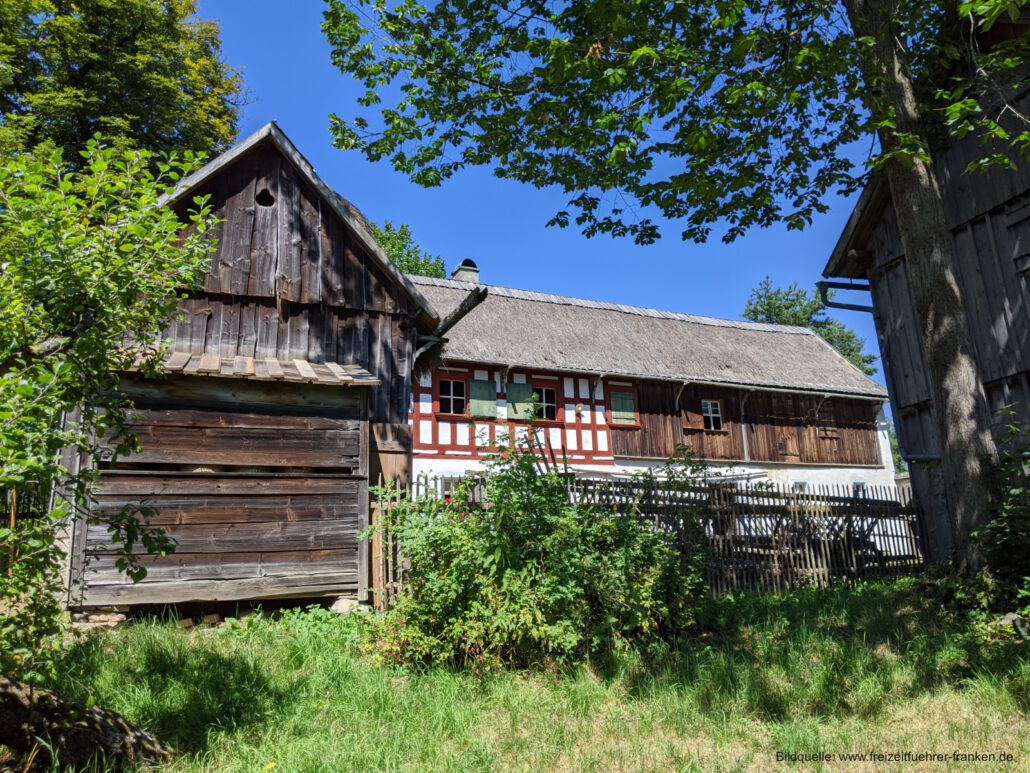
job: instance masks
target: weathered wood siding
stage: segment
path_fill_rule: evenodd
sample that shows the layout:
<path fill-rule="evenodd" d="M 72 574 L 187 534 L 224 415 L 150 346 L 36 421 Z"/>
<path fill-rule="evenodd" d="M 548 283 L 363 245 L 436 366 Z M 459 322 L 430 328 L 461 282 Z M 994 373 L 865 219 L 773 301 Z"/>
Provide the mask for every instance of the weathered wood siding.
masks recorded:
<path fill-rule="evenodd" d="M 270 139 L 255 146 L 192 190 L 176 207 L 181 217 L 195 196 L 208 196 L 218 224 L 210 235 L 218 241 L 202 286 L 182 301 L 183 316 L 164 332 L 173 352 L 201 355 L 160 381 L 126 377 L 121 389 L 142 409 L 133 426 L 141 445 L 139 452 L 101 468 L 95 515 L 101 519 L 140 499 L 156 513 L 151 522 L 165 530 L 178 546 L 170 556 L 141 556 L 148 578 L 135 585 L 116 568 L 116 551 L 105 525 L 78 520 L 73 527 L 71 576 L 77 592 L 71 604 L 147 603 L 349 594 L 364 598 L 370 578 L 367 542 L 356 536 L 368 523 L 368 422 L 406 424 L 418 308 L 403 287 L 369 255 L 346 223 Z M 321 363 L 360 366 L 380 381 L 379 386 L 323 386 L 292 381 L 286 368 L 310 371 Z M 247 380 L 236 364 L 254 362 L 243 374 L 281 361 L 286 381 Z"/>
<path fill-rule="evenodd" d="M 134 584 L 116 568 L 115 547 L 104 524 L 76 523 L 78 550 L 73 566 L 74 578 L 86 580 L 81 599 L 73 598 L 73 604 L 158 603 L 267 597 L 355 594 L 363 587 L 357 532 L 367 524 L 367 424 L 359 396 L 354 391 L 290 384 L 291 397 L 271 404 L 261 401 L 277 398 L 273 386 L 199 377 L 177 377 L 168 383 L 128 380 L 123 387 L 140 408 L 131 427 L 140 439 L 141 451 L 102 466 L 94 514 L 102 519 L 137 501 L 154 510 L 149 523 L 162 528 L 178 545 L 169 556 L 145 556 L 138 545 L 135 551 L 148 571 L 145 581 Z"/>
<path fill-rule="evenodd" d="M 984 151 L 973 139 L 957 142 L 938 158 L 937 169 L 958 258 L 958 277 L 971 332 L 974 354 L 991 408 L 1017 402 L 1023 419 L 1030 419 L 1030 390 L 1026 381 L 1030 372 L 1030 167 L 1021 161 L 1017 171 L 998 170 L 985 174 L 962 174 L 968 163 Z M 893 209 L 888 203 L 857 248 L 869 252 L 869 272 L 875 320 L 900 441 L 905 454 L 916 458 L 936 456 L 939 452 L 924 354 L 913 310 L 902 246 Z M 1030 110 L 1030 91 L 1018 100 L 1017 109 Z"/>
<path fill-rule="evenodd" d="M 256 147 L 195 191 L 195 195 L 208 195 L 215 216 L 223 221 L 210 234 L 219 241 L 202 289 L 184 302 L 184 317 L 167 331 L 174 351 L 197 353 L 361 365 L 383 382 L 369 393 L 370 419 L 398 424 L 406 420 L 410 390 L 410 372 L 417 334 L 413 321 L 415 306 L 403 289 L 391 281 L 315 191 L 272 145 Z M 180 213 L 193 204 L 179 203 Z"/>
<path fill-rule="evenodd" d="M 670 457 L 679 443 L 689 445 L 700 458 L 849 466 L 878 466 L 882 464 L 876 433 L 877 403 L 836 397 L 829 399 L 813 396 L 688 386 L 681 391 L 678 385 L 659 382 L 640 382 L 638 389 L 640 427 L 631 429 L 611 427 L 612 449 L 616 457 L 657 459 Z M 724 430 L 717 432 L 696 428 L 696 418 L 689 415 L 699 411 L 701 399 L 721 400 Z"/>

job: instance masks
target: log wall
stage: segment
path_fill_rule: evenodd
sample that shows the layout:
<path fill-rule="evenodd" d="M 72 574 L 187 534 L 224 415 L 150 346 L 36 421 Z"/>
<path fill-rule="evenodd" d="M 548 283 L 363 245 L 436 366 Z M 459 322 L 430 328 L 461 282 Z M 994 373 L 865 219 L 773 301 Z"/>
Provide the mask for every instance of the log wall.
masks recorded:
<path fill-rule="evenodd" d="M 140 438 L 140 452 L 102 464 L 93 514 L 98 523 L 76 522 L 72 573 L 80 594 L 72 600 L 74 606 L 358 594 L 366 585 L 358 571 L 362 564 L 357 532 L 368 524 L 368 429 L 358 395 L 339 389 L 290 384 L 294 397 L 271 406 L 260 406 L 261 389 L 274 395 L 273 386 L 249 384 L 199 377 L 179 377 L 159 400 L 150 395 L 159 383 L 136 380 L 123 384 L 141 409 L 133 418 L 132 430 Z M 176 552 L 166 556 L 148 556 L 139 544 L 134 550 L 148 573 L 144 581 L 135 585 L 116 567 L 117 548 L 104 520 L 139 502 L 147 509 L 149 524 L 164 530 L 176 543 Z"/>

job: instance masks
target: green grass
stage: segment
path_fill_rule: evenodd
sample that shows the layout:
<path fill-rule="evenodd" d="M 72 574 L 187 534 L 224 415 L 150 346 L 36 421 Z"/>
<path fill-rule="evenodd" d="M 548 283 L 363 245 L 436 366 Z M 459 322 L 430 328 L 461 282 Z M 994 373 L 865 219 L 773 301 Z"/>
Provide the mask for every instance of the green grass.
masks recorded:
<path fill-rule="evenodd" d="M 720 771 L 781 769 L 775 754 L 849 751 L 988 752 L 1013 754 L 1013 763 L 963 764 L 797 763 L 792 770 L 1030 770 L 1030 645 L 1010 639 L 974 634 L 967 620 L 941 608 L 915 580 L 895 583 L 802 590 L 783 597 L 743 596 L 714 603 L 704 616 L 705 631 L 648 660 L 624 655 L 576 672 L 474 674 L 441 668 L 379 666 L 360 648 L 358 620 L 316 610 L 275 619 L 253 618 L 237 626 L 189 632 L 166 622 L 140 622 L 88 638 L 70 652 L 59 689 L 120 712 L 153 731 L 181 752 L 167 770 L 388 771 L 554 770 L 559 771 Z"/>

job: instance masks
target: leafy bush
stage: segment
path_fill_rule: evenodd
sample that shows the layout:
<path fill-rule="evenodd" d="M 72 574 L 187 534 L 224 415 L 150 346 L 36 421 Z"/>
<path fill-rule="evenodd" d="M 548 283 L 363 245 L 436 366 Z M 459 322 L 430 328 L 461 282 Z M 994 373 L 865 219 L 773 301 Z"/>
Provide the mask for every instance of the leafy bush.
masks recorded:
<path fill-rule="evenodd" d="M 130 430 L 131 407 L 117 393 L 120 374 L 137 366 L 144 375 L 156 376 L 162 355 L 161 331 L 176 317 L 180 296 L 204 275 L 213 245 L 207 234 L 212 221 L 208 203 L 198 198 L 188 216 L 195 233 L 182 234 L 184 222 L 161 199 L 198 165 L 197 158 L 158 158 L 146 153 L 119 152 L 92 139 L 72 172 L 60 152 L 19 154 L 0 162 L 0 495 L 12 489 L 45 502 L 54 489 L 53 509 L 43 505 L 0 520 L 0 673 L 34 680 L 54 667 L 53 652 L 62 643 L 57 633 L 65 579 L 60 573 L 68 518 L 88 511 L 99 464 L 136 450 L 138 444 Z M 136 515 L 147 516 L 149 509 L 130 504 L 117 513 L 90 516 L 91 522 L 104 525 L 119 548 L 118 564 L 136 580 L 143 574 L 135 544 L 155 553 L 175 547 L 160 531 L 148 528 Z M 68 447 L 89 461 L 70 470 L 62 467 L 60 452 Z"/>
<path fill-rule="evenodd" d="M 404 500 L 387 514 L 383 522 L 398 540 L 409 566 L 407 583 L 394 608 L 373 624 L 370 642 L 386 659 L 483 665 L 581 661 L 625 646 L 646 646 L 685 629 L 704 595 L 702 566 L 693 512 L 684 509 L 686 528 L 675 533 L 664 532 L 636 518 L 569 501 L 564 482 L 556 472 L 539 473 L 532 453 L 504 452 L 489 463 L 483 503 L 472 502 L 473 481 L 466 481 L 448 498 L 432 497 L 418 501 Z"/>
<path fill-rule="evenodd" d="M 987 481 L 991 497 L 990 508 L 992 519 L 974 535 L 987 562 L 988 568 L 998 585 L 999 601 L 1009 605 L 1030 583 L 1030 476 L 1027 469 L 1027 460 L 1030 455 L 1030 429 L 1023 423 L 1015 419 L 1011 407 L 1001 412 L 1001 421 L 997 426 L 998 458 L 988 469 Z"/>

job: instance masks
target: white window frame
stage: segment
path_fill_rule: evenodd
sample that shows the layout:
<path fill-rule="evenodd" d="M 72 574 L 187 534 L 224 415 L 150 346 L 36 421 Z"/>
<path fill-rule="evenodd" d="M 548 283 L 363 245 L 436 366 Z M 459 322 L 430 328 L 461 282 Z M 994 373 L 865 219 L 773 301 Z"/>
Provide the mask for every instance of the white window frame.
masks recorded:
<path fill-rule="evenodd" d="M 538 402 L 539 418 L 543 420 L 558 421 L 558 415 L 557 390 L 556 387 L 532 385 L 533 392 L 538 398 Z M 551 392 L 552 400 L 547 401 L 547 392 Z M 546 414 L 549 407 L 553 413 L 552 417 Z"/>
<path fill-rule="evenodd" d="M 463 415 L 468 404 L 468 385 L 466 381 L 460 378 L 456 379 L 442 378 L 440 381 L 439 393 L 440 397 L 440 413 L 446 415 Z M 445 394 L 443 385 L 448 382 L 452 384 L 459 382 L 462 386 L 463 395 L 457 397 L 453 393 L 453 386 L 448 388 L 448 393 Z M 460 400 L 462 404 L 462 408 L 458 411 L 453 410 L 455 400 Z M 445 409 L 444 404 L 444 399 L 448 400 L 448 406 L 451 410 Z"/>
<path fill-rule="evenodd" d="M 723 418 L 721 406 L 721 400 L 713 400 L 701 399 L 701 413 L 703 418 L 704 428 L 707 431 L 724 431 Z"/>

